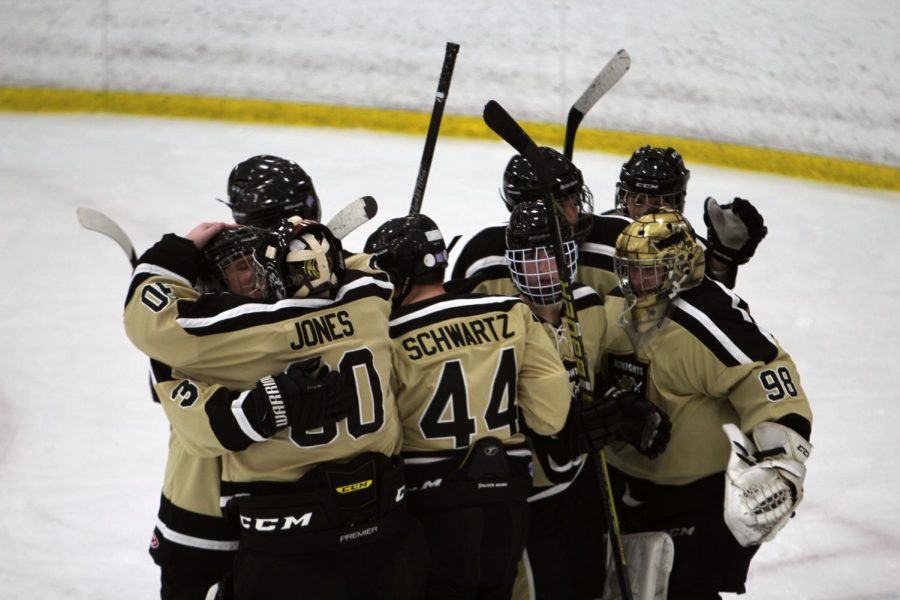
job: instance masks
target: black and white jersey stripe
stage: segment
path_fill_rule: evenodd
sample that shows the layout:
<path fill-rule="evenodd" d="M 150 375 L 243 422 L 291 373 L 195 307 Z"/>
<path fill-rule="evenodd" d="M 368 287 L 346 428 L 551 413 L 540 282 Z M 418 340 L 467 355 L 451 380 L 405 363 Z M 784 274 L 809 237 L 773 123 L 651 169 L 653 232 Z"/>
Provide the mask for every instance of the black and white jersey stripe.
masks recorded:
<path fill-rule="evenodd" d="M 770 333 L 758 325 L 750 314 L 748 304 L 721 283 L 706 277 L 700 285 L 683 293 L 674 301 L 670 318 L 689 331 L 709 349 L 724 364 L 728 367 L 756 362 L 767 363 L 775 359 L 778 353 L 777 343 Z"/>
<path fill-rule="evenodd" d="M 410 309 L 399 309 L 394 313 L 390 322 L 390 336 L 395 339 L 410 331 L 449 319 L 469 317 L 486 313 L 499 311 L 506 312 L 513 306 L 522 302 L 518 299 L 506 296 L 491 296 L 475 294 L 465 295 L 447 295 L 422 303 L 418 303 Z"/>
<path fill-rule="evenodd" d="M 393 286 L 389 282 L 367 274 L 356 273 L 355 276 L 348 274 L 348 279 L 339 289 L 334 299 L 320 298 L 286 299 L 271 303 L 253 301 L 249 299 L 226 294 L 203 296 L 195 303 L 181 303 L 176 323 L 188 333 L 199 336 L 242 330 L 250 327 L 269 324 L 289 319 L 298 319 L 307 314 L 327 309 L 334 309 L 360 299 L 375 296 L 388 300 L 393 292 Z"/>

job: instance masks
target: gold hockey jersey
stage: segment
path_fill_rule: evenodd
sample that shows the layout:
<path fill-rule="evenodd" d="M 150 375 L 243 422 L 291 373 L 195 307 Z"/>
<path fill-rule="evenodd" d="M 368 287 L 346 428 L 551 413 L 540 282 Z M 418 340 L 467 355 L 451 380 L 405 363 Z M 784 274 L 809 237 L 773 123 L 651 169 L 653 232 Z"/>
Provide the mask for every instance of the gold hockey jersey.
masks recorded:
<path fill-rule="evenodd" d="M 625 302 L 618 290 L 606 298 L 608 326 L 608 355 L 603 364 L 604 376 L 609 383 L 638 391 L 667 413 L 672 422 L 671 438 L 664 453 L 652 460 L 642 455 L 629 445 L 606 451 L 609 463 L 629 475 L 665 485 L 683 485 L 725 470 L 729 455 L 729 445 L 721 427 L 723 423 L 734 423 L 747 433 L 760 422 L 777 420 L 792 413 L 812 422 L 812 413 L 795 364 L 774 338 L 751 317 L 746 303 L 720 283 L 705 277 L 701 285 L 682 294 L 673 301 L 667 317 L 651 332 L 637 336 L 618 326 Z"/>
<path fill-rule="evenodd" d="M 203 456 L 223 456 L 222 488 L 234 493 L 253 490 L 252 481 L 294 481 L 318 463 L 346 459 L 367 451 L 395 455 L 400 449 L 400 427 L 390 382 L 393 350 L 387 331 L 392 287 L 385 274 L 369 267 L 367 254 L 347 257 L 347 272 L 334 298 L 290 299 L 274 302 L 262 302 L 229 294 L 201 295 L 190 285 L 196 277 L 197 253 L 187 240 L 169 235 L 147 252 L 134 272 L 125 307 L 125 329 L 132 342 L 148 356 L 172 367 L 171 380 L 157 382 L 156 390 L 167 416 L 189 452 Z M 313 431 L 294 431 L 289 427 L 266 439 L 256 432 L 244 416 L 236 390 L 252 389 L 261 377 L 284 370 L 288 364 L 317 356 L 324 365 L 353 377 L 359 405 L 344 421 Z"/>
<path fill-rule="evenodd" d="M 403 429 L 403 452 L 423 452 L 465 449 L 483 437 L 492 436 L 509 446 L 525 440 L 519 429 L 519 412 L 529 427 L 542 434 L 551 434 L 560 430 L 565 422 L 568 407 L 557 399 L 568 394 L 568 378 L 553 347 L 525 304 L 515 298 L 466 294 L 449 294 L 399 308 L 392 314 L 390 332 L 395 345 L 395 387 Z"/>
<path fill-rule="evenodd" d="M 587 360 L 587 366 L 592 385 L 596 385 L 595 376 L 600 370 L 606 330 L 606 314 L 602 299 L 598 293 L 587 285 L 576 283 L 571 289 L 582 334 Z M 543 489 L 553 485 L 559 481 L 569 481 L 580 467 L 581 461 L 571 457 L 555 457 L 540 449 L 535 449 L 534 486 L 540 489 L 541 498 L 565 488 L 548 493 Z M 575 357 L 565 322 L 555 325 L 536 317 L 545 333 L 555 348 L 558 356 L 569 375 L 570 385 L 569 393 L 559 397 L 558 403 L 568 411 L 570 404 L 574 399 L 577 386 L 577 373 Z M 454 282 L 454 286 L 459 289 L 470 289 L 475 293 L 488 293 L 484 291 L 493 288 L 499 280 L 477 278 L 463 282 Z M 548 473 L 552 473 L 552 477 L 548 477 Z"/>

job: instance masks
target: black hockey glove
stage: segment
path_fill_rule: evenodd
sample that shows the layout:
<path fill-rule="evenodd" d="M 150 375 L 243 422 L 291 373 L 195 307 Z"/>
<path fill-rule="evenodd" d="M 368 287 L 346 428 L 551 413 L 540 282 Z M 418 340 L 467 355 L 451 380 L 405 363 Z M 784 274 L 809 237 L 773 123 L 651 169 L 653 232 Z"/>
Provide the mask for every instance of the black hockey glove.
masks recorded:
<path fill-rule="evenodd" d="M 597 399 L 592 403 L 578 402 L 580 423 L 582 433 L 581 446 L 581 451 L 598 450 L 619 440 L 619 428 L 616 408 L 614 403 L 605 402 L 601 399 Z"/>
<path fill-rule="evenodd" d="M 355 387 L 345 385 L 340 373 L 329 371 L 328 367 L 320 367 L 317 359 L 290 364 L 285 372 L 263 377 L 248 395 L 254 406 L 261 432 L 265 437 L 269 437 L 279 430 L 289 426 L 299 431 L 314 429 L 337 422 L 346 417 L 356 400 Z"/>
<path fill-rule="evenodd" d="M 582 420 L 585 432 L 594 447 L 598 448 L 618 440 L 625 441 L 650 458 L 654 458 L 664 451 L 670 438 L 671 423 L 667 415 L 655 405 L 635 392 L 611 388 L 604 395 L 582 411 Z"/>
<path fill-rule="evenodd" d="M 756 208 L 747 199 L 735 198 L 732 203 L 720 206 L 713 197 L 708 197 L 704 206 L 704 221 L 708 227 L 707 238 L 713 257 L 730 267 L 745 264 L 754 254 L 757 247 L 767 234 L 767 228 L 764 224 L 764 220 Z"/>

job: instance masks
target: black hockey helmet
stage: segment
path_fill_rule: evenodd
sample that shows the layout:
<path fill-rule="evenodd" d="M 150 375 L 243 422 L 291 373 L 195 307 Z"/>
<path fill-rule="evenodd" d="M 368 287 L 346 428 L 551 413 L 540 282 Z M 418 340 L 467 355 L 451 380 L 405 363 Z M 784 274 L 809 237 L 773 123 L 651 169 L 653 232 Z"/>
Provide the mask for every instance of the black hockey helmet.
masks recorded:
<path fill-rule="evenodd" d="M 254 274 L 254 262 L 253 257 L 255 249 L 265 237 L 267 231 L 253 227 L 244 226 L 236 228 L 224 230 L 212 238 L 203 249 L 197 287 L 204 293 L 219 293 L 228 292 L 251 297 L 261 297 L 263 293 Z"/>
<path fill-rule="evenodd" d="M 395 287 L 394 301 L 398 305 L 408 293 L 413 284 L 425 281 L 441 282 L 448 263 L 448 251 L 442 235 L 434 221 L 426 215 L 416 214 L 405 217 L 391 219 L 384 223 L 367 239 L 364 251 L 373 255 L 374 265 L 387 273 Z"/>
<path fill-rule="evenodd" d="M 552 305 L 561 300 L 561 286 L 555 263 L 550 261 L 555 258 L 553 235 L 553 225 L 548 218 L 551 214 L 544 202 L 524 202 L 513 208 L 506 231 L 506 257 L 511 276 L 516 287 L 536 304 L 543 305 Z M 578 246 L 574 238 L 572 227 L 561 213 L 558 218 L 566 263 L 573 278 L 577 271 Z"/>
<path fill-rule="evenodd" d="M 332 294 L 343 278 L 346 269 L 340 240 L 335 237 L 327 227 L 317 222 L 292 217 L 283 221 L 274 230 L 266 232 L 266 241 L 257 247 L 254 257 L 260 277 L 264 278 L 267 297 L 278 300 L 290 298 L 320 297 Z"/>
<path fill-rule="evenodd" d="M 626 200 L 629 195 L 637 195 L 636 201 L 650 205 L 652 198 L 658 197 L 657 205 L 667 206 L 683 212 L 687 184 L 691 173 L 685 166 L 682 156 L 673 147 L 660 148 L 647 145 L 637 149 L 622 167 L 616 189 L 616 209 L 628 215 Z"/>
<path fill-rule="evenodd" d="M 577 210 L 577 220 L 573 225 L 577 240 L 580 242 L 587 238 L 593 223 L 593 197 L 589 189 L 585 184 L 581 171 L 564 155 L 549 147 L 543 146 L 540 150 L 544 158 L 548 173 L 552 179 L 551 191 L 558 204 L 573 197 Z M 543 201 L 542 188 L 532 166 L 526 158 L 518 154 L 510 159 L 504 172 L 501 195 L 508 209 L 512 211 L 515 206 L 523 202 Z"/>
<path fill-rule="evenodd" d="M 306 220 L 321 220 L 321 206 L 311 178 L 296 162 L 270 155 L 258 155 L 245 160 L 234 167 L 228 179 L 228 204 L 232 210 L 235 221 L 239 223 L 269 228 L 277 224 L 281 219 L 296 215 Z"/>

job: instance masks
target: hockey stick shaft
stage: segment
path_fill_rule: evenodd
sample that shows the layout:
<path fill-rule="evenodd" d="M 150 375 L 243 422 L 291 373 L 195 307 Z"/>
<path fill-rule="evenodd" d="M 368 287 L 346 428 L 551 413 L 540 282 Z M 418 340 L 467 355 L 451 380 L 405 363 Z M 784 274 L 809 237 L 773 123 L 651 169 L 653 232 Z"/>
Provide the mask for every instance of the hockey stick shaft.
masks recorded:
<path fill-rule="evenodd" d="M 602 96 L 612 88 L 624 75 L 630 69 L 630 55 L 623 49 L 617 52 L 608 62 L 570 109 L 567 120 L 564 147 L 564 154 L 566 158 L 571 159 L 574 151 L 574 143 L 578 127 L 586 114 Z"/>
<path fill-rule="evenodd" d="M 447 41 L 442 69 L 438 84 L 422 156 L 410 207 L 410 215 L 418 214 L 421 209 L 425 189 L 429 175 L 437 139 L 455 65 L 456 58 L 460 45 Z"/>
<path fill-rule="evenodd" d="M 492 100 L 485 106 L 483 117 L 488 126 L 529 161 L 541 185 L 545 203 L 550 209 L 554 252 L 561 288 L 564 316 L 575 359 L 578 379 L 579 397 L 581 401 L 592 402 L 593 397 L 588 370 L 583 338 L 571 289 L 572 272 L 566 260 L 558 217 L 559 211 L 551 190 L 550 181 L 543 158 L 537 145 L 500 104 Z M 612 494 L 604 450 L 600 448 L 592 448 L 593 452 L 598 458 L 598 470 L 604 501 L 604 507 L 611 537 L 614 542 L 613 554 L 621 596 L 625 600 L 633 600 L 626 564 L 626 557 Z"/>

